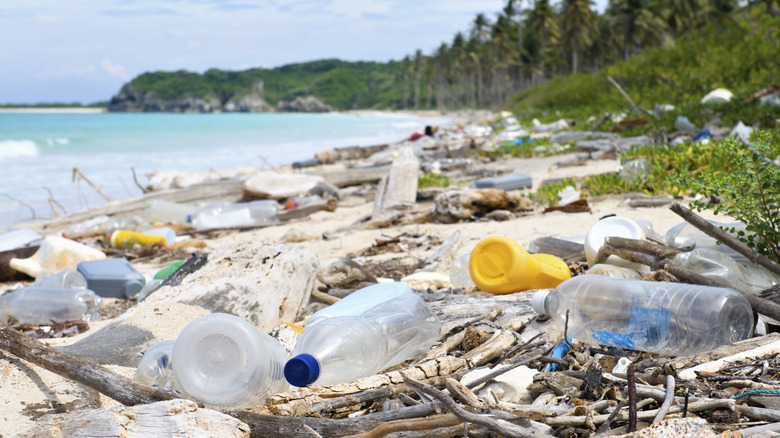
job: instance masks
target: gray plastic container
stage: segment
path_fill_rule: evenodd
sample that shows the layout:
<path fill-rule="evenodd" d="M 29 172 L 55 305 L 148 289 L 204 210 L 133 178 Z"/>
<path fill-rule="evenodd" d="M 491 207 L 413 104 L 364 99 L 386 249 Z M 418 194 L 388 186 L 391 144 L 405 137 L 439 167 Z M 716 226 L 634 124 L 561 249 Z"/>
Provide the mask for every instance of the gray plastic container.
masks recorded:
<path fill-rule="evenodd" d="M 505 191 L 523 189 L 532 187 L 532 180 L 530 174 L 513 174 L 505 176 L 494 178 L 478 180 L 474 181 L 471 185 L 471 187 L 480 189 L 487 188 L 495 188 L 505 190 Z"/>
<path fill-rule="evenodd" d="M 145 284 L 145 278 L 125 259 L 108 259 L 88 261 L 84 261 L 78 264 L 77 269 L 87 280 L 88 287 L 98 295 L 102 297 L 119 298 L 130 298 L 138 294 L 143 288 Z"/>

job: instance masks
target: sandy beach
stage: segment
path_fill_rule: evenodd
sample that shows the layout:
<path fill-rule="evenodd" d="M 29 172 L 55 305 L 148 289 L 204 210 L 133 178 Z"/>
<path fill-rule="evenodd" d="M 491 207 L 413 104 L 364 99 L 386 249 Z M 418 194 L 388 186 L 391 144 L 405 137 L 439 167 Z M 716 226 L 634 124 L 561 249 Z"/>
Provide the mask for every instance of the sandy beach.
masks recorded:
<path fill-rule="evenodd" d="M 441 243 L 457 231 L 461 233 L 460 242 L 450 258 L 470 252 L 481 239 L 494 235 L 507 236 L 527 248 L 536 237 L 570 238 L 584 235 L 602 216 L 615 215 L 635 220 L 649 220 L 660 235 L 683 220 L 665 206 L 635 208 L 627 206 L 623 197 L 615 196 L 589 202 L 590 212 L 568 213 L 557 211 L 543 214 L 544 206 L 534 205 L 532 210 L 511 214 L 509 220 L 498 221 L 481 218 L 446 224 L 432 222 L 406 223 L 380 228 L 365 226 L 365 218 L 372 214 L 376 186 L 371 183 L 340 187 L 341 196 L 335 211 L 320 211 L 276 225 L 246 230 L 229 230 L 191 235 L 171 257 L 164 251 L 140 257 L 138 252 L 130 251 L 131 261 L 138 271 L 149 277 L 176 258 L 197 252 L 212 254 L 228 248 L 265 247 L 296 248 L 314 256 L 320 268 L 346 256 L 365 266 L 380 266 L 383 262 L 413 267 L 433 254 Z M 83 385 L 75 383 L 52 372 L 5 354 L 0 359 L 1 388 L 5 395 L 0 411 L 0 436 L 21 436 L 23 432 L 32 430 L 44 415 L 85 409 L 118 408 L 122 404 Z M 132 321 L 133 327 L 152 333 L 155 339 L 173 339 L 188 322 L 211 311 L 203 306 L 177 303 L 173 287 L 113 318 L 89 323 L 89 330 L 76 336 L 42 340 L 46 344 L 60 348 L 93 342 L 90 337 L 95 335 L 100 343 L 100 333 Z M 581 165 L 565 166 L 560 165 L 583 156 L 582 152 L 536 158 L 511 158 L 493 161 L 475 159 L 469 167 L 492 171 L 530 174 L 533 188 L 509 192 L 513 196 L 524 196 L 547 181 L 565 177 L 580 177 L 619 170 L 619 160 L 614 157 L 581 160 Z M 57 234 L 66 227 L 66 221 L 60 219 L 47 223 L 33 223 L 24 225 L 45 234 Z M 366 252 L 370 247 L 389 239 L 399 239 L 397 249 L 374 255 Z M 133 377 L 136 368 L 107 360 L 104 364 L 109 370 L 129 378 Z M 282 321 L 293 323 L 303 318 L 316 300 L 306 290 L 303 304 L 294 319 Z M 435 282 L 414 286 L 419 290 L 431 292 L 447 292 L 452 284 Z M 457 122 L 476 123 L 485 114 L 446 114 Z M 431 211 L 436 203 L 431 199 L 416 202 L 408 211 Z M 436 271 L 443 278 L 449 277 L 448 262 Z M 465 190 L 471 181 L 461 179 L 456 186 Z M 0 285 L 5 289 L 18 287 L 16 281 Z M 91 245 L 100 245 L 94 237 L 81 242 Z M 283 276 L 287 274 L 270 269 L 269 276 Z M 723 220 L 704 212 L 704 218 Z M 121 345 L 112 345 L 105 348 L 121 350 Z M 550 330 L 549 326 L 538 326 L 536 330 Z M 106 305 L 117 305 L 109 299 Z M 431 117 L 443 116 L 432 112 Z"/>

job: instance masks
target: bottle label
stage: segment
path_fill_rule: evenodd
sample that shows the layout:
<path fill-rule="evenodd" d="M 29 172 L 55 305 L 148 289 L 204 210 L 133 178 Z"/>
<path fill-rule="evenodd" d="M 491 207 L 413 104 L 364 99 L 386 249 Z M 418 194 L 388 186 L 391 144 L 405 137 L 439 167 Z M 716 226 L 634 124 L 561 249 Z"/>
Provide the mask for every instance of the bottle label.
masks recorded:
<path fill-rule="evenodd" d="M 593 337 L 603 344 L 610 346 L 635 350 L 655 350 L 661 347 L 668 335 L 669 317 L 669 310 L 664 310 L 633 306 L 631 310 L 631 317 L 624 333 L 619 333 L 603 330 L 591 330 Z"/>

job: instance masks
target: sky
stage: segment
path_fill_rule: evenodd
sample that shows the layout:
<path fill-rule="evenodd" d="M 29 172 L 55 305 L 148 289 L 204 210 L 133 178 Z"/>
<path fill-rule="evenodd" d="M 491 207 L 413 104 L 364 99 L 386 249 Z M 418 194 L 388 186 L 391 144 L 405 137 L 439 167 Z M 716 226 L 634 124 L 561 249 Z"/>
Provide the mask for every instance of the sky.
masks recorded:
<path fill-rule="evenodd" d="M 0 12 L 0 104 L 29 104 L 45 102 L 80 102 L 84 104 L 108 100 L 128 81 L 143 72 L 184 70 L 202 72 L 209 69 L 240 70 L 255 67 L 276 67 L 287 64 L 329 58 L 353 61 L 380 61 L 399 60 L 419 49 L 428 55 L 443 42 L 449 43 L 456 32 L 468 30 L 475 16 L 481 12 L 494 19 L 506 0 L 66 0 L 4 0 Z M 598 0 L 597 7 L 601 11 L 606 0 Z M 523 7 L 532 2 L 523 0 Z"/>

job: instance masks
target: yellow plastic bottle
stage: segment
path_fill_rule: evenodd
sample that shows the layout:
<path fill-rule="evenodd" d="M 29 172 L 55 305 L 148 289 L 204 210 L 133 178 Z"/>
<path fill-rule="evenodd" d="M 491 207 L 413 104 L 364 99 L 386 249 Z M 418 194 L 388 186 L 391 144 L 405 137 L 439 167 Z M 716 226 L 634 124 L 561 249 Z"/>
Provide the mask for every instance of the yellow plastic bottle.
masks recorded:
<path fill-rule="evenodd" d="M 156 245 L 166 246 L 166 240 L 165 236 L 152 235 L 124 230 L 118 230 L 111 233 L 110 242 L 111 247 L 119 249 L 127 249 L 131 248 L 136 244 L 145 247 Z"/>
<path fill-rule="evenodd" d="M 562 282 L 571 277 L 571 273 L 565 262 L 559 258 L 548 254 L 530 254 L 514 240 L 501 236 L 491 236 L 480 241 L 472 252 L 469 264 L 469 269 L 472 280 L 481 290 L 494 294 L 503 294 L 536 289 L 555 288 Z"/>

